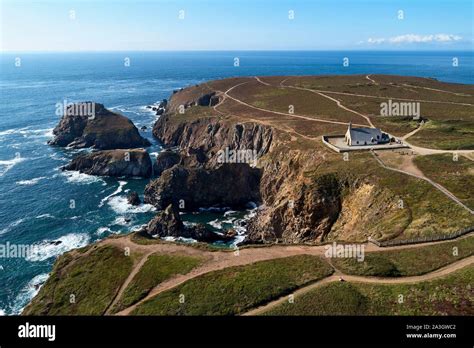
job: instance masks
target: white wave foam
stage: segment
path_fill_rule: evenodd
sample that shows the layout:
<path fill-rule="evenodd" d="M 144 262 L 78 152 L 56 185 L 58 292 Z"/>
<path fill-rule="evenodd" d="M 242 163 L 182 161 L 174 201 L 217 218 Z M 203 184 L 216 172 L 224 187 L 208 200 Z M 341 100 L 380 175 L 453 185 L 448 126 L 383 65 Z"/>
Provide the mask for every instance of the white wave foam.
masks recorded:
<path fill-rule="evenodd" d="M 0 136 L 2 136 L 14 134 L 18 134 L 30 128 L 31 127 L 25 127 L 21 128 L 15 128 L 2 131 L 0 131 Z"/>
<path fill-rule="evenodd" d="M 21 185 L 33 185 L 37 184 L 40 180 L 45 179 L 47 178 L 45 177 L 37 177 L 39 178 L 34 178 L 29 180 L 25 180 L 17 181 L 16 184 Z"/>
<path fill-rule="evenodd" d="M 16 157 L 10 160 L 0 160 L 0 177 L 2 176 L 15 166 L 15 165 L 24 161 L 28 159 L 27 158 L 21 157 Z"/>
<path fill-rule="evenodd" d="M 198 241 L 196 240 L 191 238 L 177 237 L 166 236 L 166 237 L 161 238 L 166 241 L 170 241 L 175 242 L 175 241 L 179 242 L 190 243 L 195 243 Z"/>
<path fill-rule="evenodd" d="M 0 137 L 2 136 L 6 136 L 14 134 L 19 134 L 25 137 L 37 138 L 52 137 L 53 135 L 53 128 L 33 129 L 29 129 L 31 128 L 29 125 L 28 127 L 9 129 L 4 131 L 0 131 Z"/>
<path fill-rule="evenodd" d="M 32 138 L 49 138 L 53 137 L 53 128 L 44 128 L 46 129 L 27 130 L 19 132 L 21 134 L 25 137 Z"/>
<path fill-rule="evenodd" d="M 105 233 L 117 233 L 113 231 L 108 227 L 101 227 L 97 229 L 96 233 L 97 235 L 101 235 Z"/>
<path fill-rule="evenodd" d="M 0 235 L 4 234 L 11 230 L 13 227 L 17 226 L 23 222 L 25 220 L 22 218 L 19 219 L 11 223 L 5 228 L 1 230 L 0 231 Z"/>
<path fill-rule="evenodd" d="M 123 188 L 127 183 L 126 181 L 119 181 L 119 185 L 117 189 L 114 192 L 107 196 L 102 199 L 99 204 L 99 207 L 102 207 L 107 200 L 111 197 L 116 195 L 117 194 L 122 192 Z"/>
<path fill-rule="evenodd" d="M 134 206 L 128 203 L 127 197 L 122 196 L 113 196 L 108 200 L 108 204 L 117 214 L 121 215 L 129 213 L 143 213 L 157 210 L 155 208 L 155 207 L 149 204 L 142 204 L 138 206 Z"/>
<path fill-rule="evenodd" d="M 61 172 L 61 175 L 65 176 L 67 181 L 71 183 L 90 184 L 96 182 L 105 182 L 99 177 L 82 173 L 75 171 L 63 171 L 65 172 Z"/>
<path fill-rule="evenodd" d="M 212 207 L 202 208 L 202 207 L 198 209 L 200 213 L 201 212 L 224 212 L 231 209 L 229 208 L 231 207 Z"/>
<path fill-rule="evenodd" d="M 119 216 L 113 221 L 111 225 L 115 225 L 126 226 L 130 224 L 131 223 L 131 219 L 128 219 L 122 216 Z"/>
<path fill-rule="evenodd" d="M 210 221 L 209 224 L 210 225 L 215 228 L 220 230 L 221 229 L 223 228 L 222 223 L 222 221 L 219 221 L 217 218 L 216 220 Z"/>
<path fill-rule="evenodd" d="M 41 242 L 33 245 L 32 252 L 28 255 L 27 260 L 30 261 L 43 261 L 48 259 L 52 257 L 56 257 L 72 249 L 79 248 L 84 246 L 88 244 L 90 239 L 89 235 L 82 233 L 72 233 L 63 236 L 53 241 L 49 240 L 44 240 Z M 61 242 L 55 246 L 54 242 Z"/>
<path fill-rule="evenodd" d="M 69 160 L 66 157 L 62 156 L 61 157 L 58 153 L 54 153 L 49 156 L 49 158 L 50 158 L 54 160 L 60 161 L 64 161 L 62 162 Z"/>
<path fill-rule="evenodd" d="M 42 214 L 37 216 L 34 218 L 38 219 L 49 218 L 53 218 L 54 220 L 54 216 L 53 216 L 50 214 Z"/>
<path fill-rule="evenodd" d="M 140 225 L 136 225 L 131 227 L 130 230 L 132 232 L 138 231 L 142 229 L 148 225 L 146 224 L 142 224 Z"/>
<path fill-rule="evenodd" d="M 25 287 L 21 289 L 15 300 L 15 302 L 12 308 L 12 314 L 20 314 L 24 308 L 39 291 L 43 284 L 45 283 L 49 276 L 47 273 L 45 273 L 36 276 L 27 283 Z"/>
<path fill-rule="evenodd" d="M 186 221 L 183 221 L 183 225 L 187 227 L 189 227 L 196 226 L 198 223 Z"/>
<path fill-rule="evenodd" d="M 4 310 L 2 309 L 0 309 L 0 316 L 5 316 L 6 314 Z"/>

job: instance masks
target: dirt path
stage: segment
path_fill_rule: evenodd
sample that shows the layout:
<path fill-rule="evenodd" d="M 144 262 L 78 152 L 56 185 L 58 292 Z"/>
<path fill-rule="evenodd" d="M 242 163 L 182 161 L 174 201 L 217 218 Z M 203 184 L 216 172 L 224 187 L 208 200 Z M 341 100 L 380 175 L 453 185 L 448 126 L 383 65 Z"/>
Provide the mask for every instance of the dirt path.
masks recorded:
<path fill-rule="evenodd" d="M 293 293 L 294 299 L 314 289 L 326 284 L 338 281 L 342 278 L 346 281 L 359 283 L 382 284 L 406 284 L 415 283 L 432 280 L 437 278 L 442 277 L 468 266 L 474 264 L 474 256 L 471 256 L 434 271 L 420 276 L 413 276 L 398 278 L 369 277 L 348 275 L 337 272 L 333 275 L 299 289 Z M 258 315 L 268 311 L 288 301 L 288 294 L 267 304 L 251 310 L 243 314 L 244 316 Z"/>
<path fill-rule="evenodd" d="M 474 211 L 472 210 L 463 203 L 453 194 L 444 187 L 423 175 L 417 168 L 409 171 L 398 169 L 386 166 L 376 154 L 372 152 L 374 158 L 378 161 L 380 165 L 386 169 L 413 176 L 426 181 L 439 190 L 449 198 L 472 214 L 474 215 Z M 327 120 L 315 119 L 304 116 L 284 113 L 265 109 L 253 106 L 229 95 L 229 94 L 233 89 L 249 82 L 248 81 L 237 84 L 224 92 L 224 95 L 239 103 L 258 110 L 295 117 L 324 122 L 342 124 L 347 125 L 347 123 Z M 456 151 L 452 150 L 440 150 L 416 147 L 404 141 L 406 145 L 410 146 L 413 150 L 422 155 L 440 153 L 472 153 L 472 150 L 462 150 Z M 283 87 L 293 88 L 312 92 L 316 93 L 333 101 L 336 102 L 339 107 L 359 115 L 366 119 L 369 124 L 374 127 L 369 117 L 343 106 L 339 101 L 329 96 L 327 96 L 314 90 L 292 86 L 283 85 L 283 81 L 279 83 Z M 405 139 L 418 131 L 422 127 L 419 127 L 414 131 L 405 135 Z M 273 86 L 262 81 L 257 77 L 254 77 L 257 81 L 266 85 Z"/>
<path fill-rule="evenodd" d="M 151 251 L 142 256 L 142 257 L 138 263 L 136 263 L 132 269 L 132 270 L 125 281 L 120 288 L 117 294 L 113 300 L 107 308 L 105 312 L 105 315 L 110 315 L 111 313 L 110 312 L 122 297 L 125 290 L 128 286 L 135 276 L 143 266 L 147 260 L 149 256 L 154 252 L 152 251 Z"/>
<path fill-rule="evenodd" d="M 332 94 L 344 95 L 361 97 L 364 98 L 385 99 L 389 99 L 407 101 L 420 102 L 440 104 L 460 105 L 463 106 L 474 106 L 474 104 L 468 103 L 452 102 L 444 101 L 426 100 L 422 99 L 400 98 L 398 97 L 394 98 L 387 96 L 376 96 L 359 94 L 353 93 L 343 92 L 329 91 L 325 90 L 311 89 L 312 91 L 317 92 Z M 284 85 L 282 86 L 291 87 L 296 87 L 294 86 L 290 86 Z"/>
<path fill-rule="evenodd" d="M 233 89 L 249 82 L 247 81 L 229 88 L 226 92 L 218 91 L 223 93 L 223 95 L 239 103 L 240 104 L 260 111 L 288 116 L 312 121 L 336 124 L 346 125 L 350 124 L 345 122 L 325 120 L 317 118 L 313 118 L 301 115 L 285 113 L 266 109 L 254 106 L 227 94 Z M 294 86 L 289 86 L 282 84 L 287 80 L 285 79 L 280 82 L 280 87 L 269 84 L 255 77 L 257 81 L 265 85 L 272 86 L 276 88 L 294 88 L 309 91 L 320 95 L 337 103 L 338 106 L 345 110 L 363 117 L 371 127 L 375 127 L 371 121 L 369 116 L 362 114 L 343 105 L 337 100 L 323 93 L 331 93 L 346 94 L 348 93 L 331 92 L 308 89 Z M 452 154 L 470 155 L 474 153 L 474 150 L 443 150 L 427 148 L 416 146 L 409 143 L 405 140 L 403 140 L 404 144 L 411 148 L 420 155 L 443 154 L 447 153 Z M 405 137 L 405 139 L 417 132 L 413 131 L 412 134 L 408 133 Z M 356 124 L 352 124 L 355 126 L 365 127 L 368 125 Z M 388 133 L 390 137 L 399 138 Z M 420 130 L 418 127 L 416 131 Z"/>
<path fill-rule="evenodd" d="M 474 153 L 474 150 L 443 150 L 427 148 L 416 146 L 411 144 L 406 141 L 406 139 L 413 135 L 421 129 L 421 125 L 420 127 L 402 137 L 404 143 L 411 148 L 416 152 L 421 155 L 442 154 L 453 154 L 455 153 L 465 155 L 469 155 Z M 375 127 L 372 122 L 369 116 L 362 114 L 343 105 L 337 100 L 331 97 L 324 94 L 325 93 L 347 94 L 349 93 L 332 92 L 316 90 L 293 86 L 284 85 L 284 82 L 288 79 L 285 79 L 280 82 L 280 87 L 293 88 L 312 92 L 318 94 L 331 100 L 337 103 L 337 105 L 345 110 L 356 114 L 364 118 L 368 122 L 371 127 Z M 278 86 L 274 86 L 262 81 L 258 78 L 255 79 L 260 82 L 266 85 L 272 86 L 278 88 Z M 390 137 L 399 138 L 388 133 Z M 261 109 L 263 111 L 274 112 L 269 110 Z M 350 95 L 362 96 L 364 95 L 351 94 Z M 354 124 L 357 126 L 361 126 L 362 125 Z M 404 98 L 399 100 L 405 100 Z M 430 100 L 425 102 L 431 102 Z M 425 101 L 423 100 L 417 100 L 420 101 Z"/>
<path fill-rule="evenodd" d="M 374 80 L 371 78 L 370 79 L 370 75 L 366 75 L 366 79 L 370 81 L 375 85 L 379 85 L 379 83 L 378 83 Z"/>
<path fill-rule="evenodd" d="M 474 153 L 474 150 L 444 150 L 427 148 L 416 146 L 410 143 L 403 139 L 403 143 L 408 146 L 416 152 L 421 155 L 443 154 L 465 154 L 469 155 Z"/>
<path fill-rule="evenodd" d="M 289 117 L 303 119 L 310 121 L 327 123 L 344 125 L 345 126 L 349 125 L 349 123 L 338 121 L 334 121 L 323 119 L 312 117 L 302 115 L 286 113 L 277 111 L 270 110 L 254 106 L 232 96 L 228 94 L 234 89 L 249 82 L 247 81 L 236 85 L 230 88 L 224 92 L 224 95 L 229 98 L 240 104 L 260 111 L 287 116 Z M 359 124 L 353 124 L 359 126 L 366 126 Z"/>
<path fill-rule="evenodd" d="M 259 120 L 251 118 L 247 118 L 247 120 L 256 123 L 258 123 L 269 126 L 287 133 L 292 133 L 305 139 L 312 141 L 320 141 L 320 137 L 312 137 L 302 134 L 298 132 L 292 128 L 285 125 L 283 128 L 281 125 L 277 125 L 270 121 Z M 213 108 L 215 111 L 221 115 L 229 116 L 230 114 L 222 111 L 217 108 L 222 105 L 225 101 L 227 97 L 223 91 L 217 91 L 218 96 L 222 97 L 218 104 L 214 105 Z M 263 80 L 262 83 L 267 84 Z"/>
<path fill-rule="evenodd" d="M 364 118 L 370 126 L 374 128 L 375 127 L 372 123 L 369 117 L 365 115 L 354 110 L 348 108 L 343 105 L 342 105 L 340 101 L 336 99 L 326 95 L 320 92 L 316 92 L 315 90 L 299 87 L 293 86 L 289 86 L 283 85 L 283 80 L 280 84 L 281 87 L 286 88 L 290 88 L 307 91 L 313 93 L 317 94 L 332 101 L 336 103 L 338 107 L 352 113 Z M 261 83 L 268 86 L 272 86 L 277 88 L 279 88 L 263 81 L 257 77 L 255 77 L 256 80 Z M 342 124 L 348 125 L 348 123 L 344 123 Z"/>
<path fill-rule="evenodd" d="M 122 248 L 129 247 L 131 252 L 140 252 L 145 253 L 146 257 L 152 253 L 183 254 L 202 258 L 204 261 L 201 265 L 185 275 L 178 275 L 163 282 L 151 290 L 151 291 L 146 297 L 135 304 L 117 313 L 117 315 L 129 315 L 138 305 L 162 292 L 175 287 L 191 279 L 210 272 L 234 266 L 239 266 L 261 261 L 305 254 L 319 256 L 323 256 L 326 250 L 326 246 L 322 245 L 315 246 L 301 245 L 275 245 L 267 247 L 245 248 L 235 251 L 207 251 L 198 249 L 191 246 L 182 245 L 171 243 L 161 243 L 145 245 L 136 244 L 131 240 L 130 235 L 125 237 L 108 239 L 103 240 L 99 243 L 112 245 Z M 370 243 L 365 243 L 365 252 L 399 250 L 420 247 L 420 244 L 406 245 L 382 248 Z M 123 291 L 133 277 L 139 270 L 145 261 L 143 256 L 142 261 L 138 263 L 121 288 L 121 290 L 110 306 L 110 309 L 116 303 L 123 293 Z M 450 242 L 448 240 L 421 244 L 424 246 Z M 468 234 L 457 239 L 467 238 L 473 234 Z M 106 314 L 110 314 L 109 310 Z"/>
<path fill-rule="evenodd" d="M 468 97 L 472 97 L 472 95 L 461 93 L 454 92 L 450 91 L 432 88 L 420 86 L 418 86 L 407 84 L 403 84 L 401 85 L 406 87 L 413 88 L 417 88 L 422 89 L 439 92 L 446 93 L 458 96 Z"/>
<path fill-rule="evenodd" d="M 341 104 L 341 102 L 336 99 L 319 92 L 316 93 L 326 98 L 335 102 L 336 102 L 337 106 L 347 111 L 351 112 L 360 116 L 364 118 L 370 126 L 370 127 L 375 128 L 375 127 L 369 117 L 356 111 L 349 108 Z"/>
<path fill-rule="evenodd" d="M 418 126 L 415 130 L 414 130 L 406 134 L 400 139 L 405 140 L 410 137 L 417 133 L 419 131 L 420 131 L 423 125 Z"/>
<path fill-rule="evenodd" d="M 398 172 L 400 173 L 409 175 L 428 182 L 429 183 L 444 194 L 450 199 L 457 204 L 468 211 L 470 214 L 474 215 L 474 211 L 472 210 L 463 203 L 453 194 L 444 187 L 423 175 L 421 175 L 395 168 L 390 167 L 385 164 L 373 150 L 371 152 L 373 156 L 382 167 L 389 170 Z"/>

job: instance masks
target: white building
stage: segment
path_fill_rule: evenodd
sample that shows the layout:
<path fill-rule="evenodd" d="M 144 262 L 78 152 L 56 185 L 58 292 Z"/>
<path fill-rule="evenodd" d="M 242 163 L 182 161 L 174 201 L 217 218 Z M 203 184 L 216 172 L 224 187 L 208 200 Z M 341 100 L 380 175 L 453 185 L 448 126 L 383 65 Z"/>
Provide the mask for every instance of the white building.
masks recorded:
<path fill-rule="evenodd" d="M 353 128 L 351 122 L 345 135 L 345 141 L 347 145 L 351 146 L 355 146 L 374 145 L 388 143 L 390 140 L 388 134 L 382 132 L 380 129 L 376 128 L 363 127 L 359 128 Z"/>

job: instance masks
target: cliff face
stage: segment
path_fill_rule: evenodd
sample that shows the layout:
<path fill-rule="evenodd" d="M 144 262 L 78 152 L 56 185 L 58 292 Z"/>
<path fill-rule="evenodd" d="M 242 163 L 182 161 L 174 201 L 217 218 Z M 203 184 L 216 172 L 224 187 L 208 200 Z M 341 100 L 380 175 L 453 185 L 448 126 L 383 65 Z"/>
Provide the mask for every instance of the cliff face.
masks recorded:
<path fill-rule="evenodd" d="M 244 208 L 249 201 L 260 202 L 259 190 L 260 176 L 260 170 L 241 163 L 242 164 L 224 164 L 215 169 L 193 168 L 187 168 L 181 165 L 177 165 L 170 169 L 164 171 L 160 177 L 146 186 L 145 191 L 145 202 L 155 205 L 159 209 L 164 209 L 170 204 L 178 206 L 183 210 L 191 211 L 196 210 L 201 207 L 213 207 L 217 206 L 221 207 Z"/>
<path fill-rule="evenodd" d="M 168 146 L 177 146 L 186 156 L 196 156 L 199 162 L 208 164 L 214 166 L 218 165 L 218 153 L 227 149 L 236 150 L 255 150 L 256 157 L 261 157 L 269 151 L 271 147 L 273 136 L 273 129 L 270 127 L 250 122 L 242 123 L 225 120 L 221 120 L 213 117 L 200 118 L 196 120 L 177 122 L 173 120 L 173 114 L 166 114 L 159 119 L 155 124 L 153 128 L 153 135 Z"/>
<path fill-rule="evenodd" d="M 163 159 L 163 171 L 160 178 L 150 183 L 145 190 L 145 200 L 163 210 L 169 204 L 178 205 L 180 200 L 184 201 L 184 210 L 193 210 L 199 207 L 215 205 L 239 207 L 247 201 L 254 201 L 260 204 L 256 215 L 247 224 L 247 243 L 311 243 L 331 240 L 366 241 L 367 237 L 382 238 L 394 238 L 402 231 L 410 220 L 409 210 L 398 209 L 395 203 L 398 198 L 390 189 L 385 189 L 373 166 L 360 169 L 355 173 L 350 169 L 362 161 L 358 160 L 349 166 L 340 165 L 342 159 L 334 154 L 329 154 L 313 140 L 306 142 L 304 138 L 295 137 L 285 130 L 256 122 L 246 122 L 245 118 L 229 115 L 217 116 L 211 107 L 193 106 L 187 108 L 184 113 L 168 111 L 154 124 L 153 135 L 177 152 L 172 163 Z M 170 110 L 178 110 L 178 105 L 186 105 L 188 97 L 192 104 L 200 98 L 200 93 L 211 93 L 208 89 L 195 86 L 175 93 L 170 100 Z M 238 151 L 251 151 L 257 160 L 252 163 L 222 163 L 220 155 L 227 150 Z M 385 226 L 381 232 L 379 226 Z"/>
<path fill-rule="evenodd" d="M 64 114 L 59 123 L 53 130 L 54 138 L 48 142 L 51 145 L 75 148 L 84 148 L 91 147 L 102 150 L 111 149 L 120 149 L 145 147 L 150 145 L 149 141 L 139 135 L 138 130 L 132 122 L 124 116 L 112 112 L 106 109 L 102 104 L 94 103 L 81 103 L 72 105 L 65 109 Z M 84 115 L 83 111 L 82 105 L 88 105 L 88 111 L 94 110 L 91 115 Z"/>
<path fill-rule="evenodd" d="M 240 206 L 251 200 L 262 203 L 256 216 L 249 222 L 247 242 L 252 243 L 283 242 L 290 243 L 319 241 L 328 234 L 339 215 L 342 205 L 341 189 L 347 183 L 339 180 L 336 175 L 328 175 L 312 179 L 305 178 L 303 174 L 306 165 L 316 165 L 322 158 L 297 150 L 288 150 L 281 147 L 283 143 L 280 132 L 271 127 L 257 123 L 207 117 L 195 119 L 180 117 L 175 113 L 169 112 L 161 117 L 154 126 L 152 134 L 169 147 L 178 147 L 181 157 L 181 164 L 163 172 L 161 177 L 149 184 L 145 191 L 145 200 L 163 210 L 170 203 L 177 204 L 180 199 L 184 200 L 186 209 L 192 210 L 198 207 L 215 205 Z M 221 164 L 218 157 L 225 149 L 251 151 L 258 159 L 255 163 L 259 169 L 253 169 L 247 164 Z M 183 103 L 181 92 L 177 92 L 170 100 L 170 105 L 176 104 L 173 99 L 178 98 Z"/>

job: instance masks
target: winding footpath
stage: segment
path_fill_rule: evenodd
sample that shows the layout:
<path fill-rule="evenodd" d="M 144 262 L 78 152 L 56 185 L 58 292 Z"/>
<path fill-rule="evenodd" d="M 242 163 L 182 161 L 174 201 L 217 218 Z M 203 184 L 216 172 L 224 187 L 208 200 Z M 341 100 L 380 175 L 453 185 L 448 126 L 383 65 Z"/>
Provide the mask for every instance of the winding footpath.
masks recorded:
<path fill-rule="evenodd" d="M 416 178 L 421 179 L 429 183 L 444 194 L 450 199 L 457 204 L 468 211 L 469 213 L 474 215 L 474 211 L 461 202 L 457 197 L 444 187 L 423 175 L 419 175 L 406 171 L 390 167 L 385 165 L 380 158 L 377 157 L 375 153 L 371 151 L 372 154 L 379 164 L 385 169 L 412 176 Z M 422 129 L 422 125 L 418 128 L 402 137 L 404 143 L 420 155 L 443 154 L 469 154 L 474 152 L 471 150 L 442 150 L 426 148 L 415 146 L 407 142 L 406 139 L 415 134 Z M 254 77 L 260 83 L 278 88 L 286 87 L 287 88 L 293 88 L 313 92 L 328 98 L 336 103 L 340 108 L 354 113 L 365 118 L 372 128 L 374 126 L 369 117 L 344 106 L 337 100 L 311 89 L 284 85 L 284 80 L 280 82 L 280 87 L 271 85 L 263 81 L 259 77 Z M 243 84 L 243 83 L 230 88 L 226 93 L 226 94 L 236 87 Z M 374 82 L 376 81 L 370 79 L 368 74 L 366 78 Z M 265 111 L 272 112 L 269 109 Z M 235 97 L 234 100 L 238 101 Z"/>
<path fill-rule="evenodd" d="M 300 255 L 310 255 L 323 257 L 327 247 L 323 245 L 312 246 L 308 245 L 274 245 L 266 247 L 252 248 L 243 248 L 238 251 L 205 251 L 189 246 L 170 243 L 161 243 L 144 245 L 135 243 L 130 239 L 131 235 L 119 238 L 106 239 L 98 243 L 124 248 L 129 247 L 130 251 L 143 253 L 142 259 L 136 264 L 119 291 L 106 313 L 108 315 L 112 314 L 110 310 L 121 297 L 125 289 L 146 261 L 149 255 L 156 253 L 177 254 L 198 257 L 204 260 L 202 264 L 184 275 L 177 275 L 159 284 L 150 291 L 146 297 L 129 307 L 114 315 L 130 315 L 137 306 L 165 291 L 180 285 L 189 280 L 207 273 L 235 266 L 240 266 L 262 261 Z M 397 278 L 366 277 L 345 275 L 336 269 L 334 275 L 300 289 L 295 294 L 309 290 L 313 287 L 337 280 L 341 277 L 348 281 L 386 284 L 397 283 L 410 283 L 428 280 L 449 274 L 474 263 L 474 256 L 470 256 L 439 269 L 420 276 Z M 417 248 L 421 244 L 404 245 L 382 248 L 370 243 L 363 243 L 365 252 L 372 252 L 376 251 L 383 252 L 406 249 Z M 451 241 L 424 242 L 423 246 L 446 243 Z M 459 237 L 457 240 L 471 237 L 473 233 Z"/>
<path fill-rule="evenodd" d="M 474 211 L 472 210 L 463 203 L 453 194 L 444 187 L 423 175 L 423 176 L 419 175 L 406 171 L 390 167 L 385 164 L 377 155 L 373 150 L 371 153 L 376 160 L 380 165 L 382 167 L 386 169 L 408 175 L 425 181 L 429 183 L 444 194 L 450 199 L 454 202 L 462 207 L 466 210 L 472 215 L 474 215 Z"/>
<path fill-rule="evenodd" d="M 436 279 L 457 271 L 474 263 L 474 256 L 470 256 L 434 271 L 418 276 L 411 276 L 399 278 L 366 277 L 362 276 L 347 275 L 337 271 L 332 275 L 321 280 L 300 288 L 292 293 L 295 301 L 299 297 L 315 289 L 327 284 L 339 281 L 342 279 L 348 282 L 360 283 L 381 284 L 385 285 L 396 284 L 411 284 Z M 276 300 L 251 310 L 243 314 L 245 316 L 259 315 L 287 302 L 288 300 L 288 295 L 285 295 Z"/>
<path fill-rule="evenodd" d="M 245 81 L 247 82 L 240 83 L 234 86 L 223 92 L 226 97 L 240 104 L 250 108 L 264 112 L 267 112 L 280 115 L 288 116 L 294 118 L 302 119 L 310 121 L 320 122 L 327 123 L 343 125 L 347 126 L 350 123 L 345 122 L 328 120 L 319 118 L 306 116 L 302 115 L 287 113 L 276 111 L 266 109 L 254 106 L 232 96 L 228 94 L 234 89 L 249 82 L 250 81 Z M 359 126 L 365 126 L 367 125 L 353 124 Z"/>
<path fill-rule="evenodd" d="M 137 262 L 132 271 L 120 288 L 106 312 L 107 315 L 112 315 L 112 309 L 118 302 L 126 289 L 151 254 L 159 252 L 170 254 L 183 254 L 203 258 L 203 263 L 185 275 L 177 275 L 157 285 L 141 300 L 114 315 L 130 315 L 137 306 L 167 290 L 171 289 L 189 280 L 207 273 L 230 267 L 245 265 L 261 261 L 306 254 L 311 255 L 323 256 L 326 250 L 324 245 L 315 246 L 301 245 L 276 245 L 268 247 L 240 249 L 238 253 L 230 251 L 204 251 L 192 247 L 170 243 L 162 243 L 143 245 L 135 243 L 128 237 L 107 239 L 99 243 L 110 244 L 121 248 L 128 247 L 133 251 L 143 253 L 142 258 Z M 455 262 L 435 271 L 419 276 L 396 278 L 369 277 L 348 275 L 342 273 L 336 269 L 334 274 L 321 280 L 301 288 L 294 292 L 295 297 L 328 283 L 339 281 L 341 277 L 346 281 L 353 282 L 384 284 L 392 284 L 413 283 L 430 280 L 447 275 L 465 267 L 472 266 L 474 262 L 474 255 Z M 224 91 L 218 91 L 222 97 L 219 103 L 213 107 L 216 112 L 223 114 L 218 108 L 227 99 L 256 110 L 311 121 L 347 125 L 348 123 L 269 110 L 251 105 L 229 94 L 236 88 L 251 81 L 247 81 L 235 85 Z M 442 192 L 449 198 L 473 214 L 472 210 L 466 206 L 444 187 L 423 176 L 404 171 L 386 166 L 375 153 L 371 152 L 380 165 L 386 169 L 409 175 L 426 181 Z M 255 76 L 258 82 L 264 85 L 279 88 L 292 88 L 304 90 L 320 95 L 336 103 L 338 107 L 363 117 L 371 127 L 374 127 L 369 117 L 344 106 L 336 99 L 326 95 L 323 93 L 340 93 L 314 90 L 299 87 L 282 85 L 285 80 L 280 82 L 280 87 L 272 85 Z M 286 301 L 288 296 L 284 296 L 276 300 L 245 313 L 245 315 L 253 315 L 262 313 Z M 420 244 L 381 248 L 371 243 L 365 243 L 365 251 L 387 251 L 420 247 Z M 458 153 L 462 151 L 451 151 L 428 149 L 412 146 L 406 143 L 416 151 L 422 153 Z M 404 140 L 419 131 L 421 126 L 403 137 Z M 445 243 L 449 241 L 423 243 L 423 246 L 427 245 Z M 374 84 L 378 84 L 368 74 L 366 78 Z M 458 238 L 458 239 L 471 237 L 472 233 Z M 262 123 L 262 121 L 251 119 L 253 121 Z M 312 140 L 316 138 L 303 136 Z"/>

